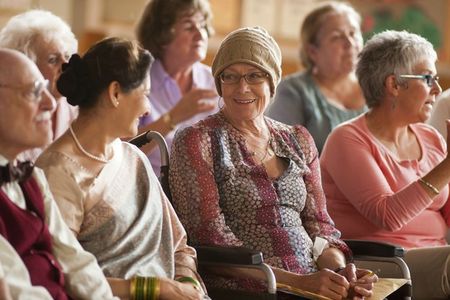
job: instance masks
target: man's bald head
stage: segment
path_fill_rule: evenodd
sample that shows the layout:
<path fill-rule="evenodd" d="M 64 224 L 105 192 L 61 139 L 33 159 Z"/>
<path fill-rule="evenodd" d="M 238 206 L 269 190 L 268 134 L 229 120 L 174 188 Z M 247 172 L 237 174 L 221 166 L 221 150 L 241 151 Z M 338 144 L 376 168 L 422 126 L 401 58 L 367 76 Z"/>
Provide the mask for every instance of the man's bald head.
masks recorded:
<path fill-rule="evenodd" d="M 18 77 L 22 77 L 23 72 L 38 72 L 40 73 L 37 67 L 27 56 L 22 53 L 18 51 L 4 48 L 0 48 L 0 64 L 3 68 L 0 68 L 0 84 L 6 84 L 13 83 L 16 85 L 21 84 L 16 81 Z"/>
<path fill-rule="evenodd" d="M 55 108 L 55 100 L 46 88 L 46 82 L 36 65 L 25 55 L 15 50 L 0 49 L 0 97 L 0 154 L 11 160 L 16 158 L 18 154 L 24 151 L 38 147 L 42 147 L 50 143 L 52 138 L 51 116 Z"/>

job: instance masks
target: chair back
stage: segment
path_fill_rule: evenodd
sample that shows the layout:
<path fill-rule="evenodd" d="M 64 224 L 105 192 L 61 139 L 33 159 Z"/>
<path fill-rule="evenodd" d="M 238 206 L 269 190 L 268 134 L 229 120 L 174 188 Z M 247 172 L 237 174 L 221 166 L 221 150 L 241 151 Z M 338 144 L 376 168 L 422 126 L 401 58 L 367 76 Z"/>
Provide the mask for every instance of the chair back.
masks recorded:
<path fill-rule="evenodd" d="M 159 180 L 164 191 L 170 202 L 172 200 L 169 185 L 169 158 L 168 147 L 166 142 L 163 136 L 158 132 L 150 130 L 141 134 L 140 134 L 128 141 L 129 143 L 133 144 L 139 148 L 153 141 L 157 144 L 160 152 L 161 161 L 160 174 Z"/>

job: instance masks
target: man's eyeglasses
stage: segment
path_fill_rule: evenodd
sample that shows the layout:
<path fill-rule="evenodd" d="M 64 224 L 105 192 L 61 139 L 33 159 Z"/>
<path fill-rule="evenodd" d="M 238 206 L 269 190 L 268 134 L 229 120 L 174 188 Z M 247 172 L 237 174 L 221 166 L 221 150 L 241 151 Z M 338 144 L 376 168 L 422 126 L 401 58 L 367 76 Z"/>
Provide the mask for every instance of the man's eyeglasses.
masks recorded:
<path fill-rule="evenodd" d="M 409 75 L 403 74 L 405 75 L 399 75 L 400 78 L 411 79 L 419 79 L 424 80 L 429 87 L 433 87 L 434 84 L 439 81 L 439 76 L 434 76 L 429 74 L 419 75 Z"/>
<path fill-rule="evenodd" d="M 38 103 L 41 101 L 42 97 L 42 93 L 43 93 L 45 89 L 49 90 L 49 80 L 36 80 L 31 84 L 19 86 L 4 84 L 0 84 L 0 88 L 6 88 L 16 90 L 24 90 L 28 89 L 28 91 L 33 97 L 32 102 Z"/>
<path fill-rule="evenodd" d="M 265 81 L 265 79 L 269 76 L 267 73 L 261 72 L 253 72 L 242 75 L 236 73 L 228 72 L 224 72 L 220 74 L 220 79 L 223 84 L 236 84 L 240 82 L 243 77 L 247 83 L 251 85 L 255 84 L 259 84 Z"/>

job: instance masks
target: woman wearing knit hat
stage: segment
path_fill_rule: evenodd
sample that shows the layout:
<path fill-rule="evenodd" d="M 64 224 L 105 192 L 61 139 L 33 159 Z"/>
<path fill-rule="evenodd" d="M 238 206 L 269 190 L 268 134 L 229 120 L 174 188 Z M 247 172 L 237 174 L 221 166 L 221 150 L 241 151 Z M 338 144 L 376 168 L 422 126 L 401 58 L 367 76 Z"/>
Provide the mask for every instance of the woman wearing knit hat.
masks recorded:
<path fill-rule="evenodd" d="M 370 296 L 373 283 L 378 277 L 373 276 L 354 284 L 357 279 L 367 274 L 367 270 L 355 269 L 355 265 L 346 263 L 346 258 L 350 255 L 348 247 L 339 239 L 340 235 L 326 211 L 325 199 L 320 182 L 318 153 L 311 136 L 303 126 L 289 126 L 265 117 L 264 112 L 272 98 L 281 76 L 281 52 L 276 42 L 262 27 L 241 28 L 229 34 L 223 41 L 213 61 L 212 69 L 218 93 L 224 101 L 221 111 L 194 125 L 178 132 L 172 148 L 170 178 L 174 205 L 188 233 L 191 243 L 197 245 L 243 246 L 261 251 L 266 260 L 273 268 L 277 281 L 335 299 L 345 298 L 350 293 L 357 297 Z M 221 282 L 225 285 L 237 288 L 256 289 L 256 282 L 240 281 L 213 281 L 211 285 Z"/>

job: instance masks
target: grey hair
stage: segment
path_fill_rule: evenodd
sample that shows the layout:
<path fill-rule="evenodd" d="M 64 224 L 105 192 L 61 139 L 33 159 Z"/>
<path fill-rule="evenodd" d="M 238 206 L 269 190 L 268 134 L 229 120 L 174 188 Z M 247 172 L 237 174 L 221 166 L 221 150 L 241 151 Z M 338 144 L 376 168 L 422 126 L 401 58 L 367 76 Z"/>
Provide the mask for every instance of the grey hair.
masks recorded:
<path fill-rule="evenodd" d="M 367 41 L 363 49 L 359 55 L 359 59 L 356 69 L 356 74 L 363 92 L 368 108 L 377 107 L 385 96 L 385 81 L 388 76 L 395 75 L 398 84 L 405 84 L 405 80 L 398 77 L 402 74 L 412 74 L 415 65 L 425 58 L 437 61 L 437 55 L 431 43 L 424 38 L 416 34 L 405 31 L 400 31 L 388 30 L 374 35 L 371 39 Z"/>
<path fill-rule="evenodd" d="M 42 37 L 46 41 L 58 40 L 63 42 L 67 47 L 70 54 L 77 52 L 78 44 L 74 34 L 67 23 L 57 16 L 48 11 L 35 9 L 13 16 L 7 23 L 0 32 L 0 47 L 18 50 L 26 55 L 36 63 L 36 53 L 35 44 L 38 37 Z"/>

